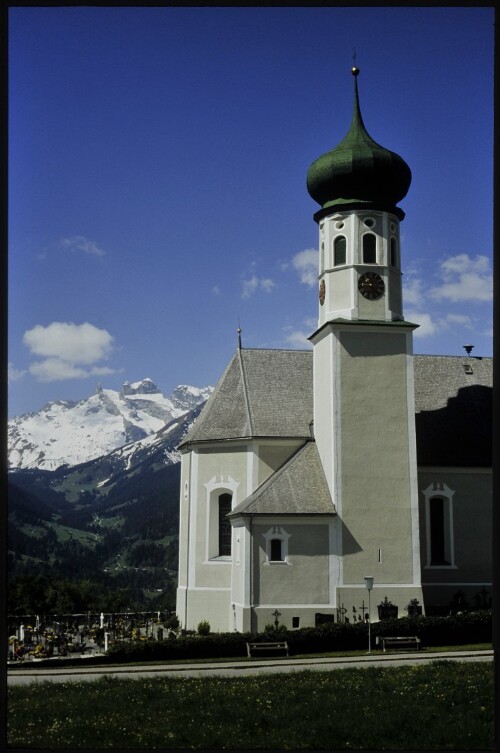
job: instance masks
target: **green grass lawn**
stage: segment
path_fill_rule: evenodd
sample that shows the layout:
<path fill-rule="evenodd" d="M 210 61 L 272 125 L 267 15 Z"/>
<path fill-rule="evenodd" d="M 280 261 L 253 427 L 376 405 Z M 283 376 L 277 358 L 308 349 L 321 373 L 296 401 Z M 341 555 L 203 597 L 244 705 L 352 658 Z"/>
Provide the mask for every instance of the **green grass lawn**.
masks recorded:
<path fill-rule="evenodd" d="M 369 667 L 362 669 L 342 669 L 329 672 L 303 671 L 290 674 L 252 676 L 237 678 L 156 678 L 131 680 L 106 677 L 94 682 L 40 683 L 8 689 L 8 745 L 15 748 L 104 749 L 122 748 L 149 749 L 298 749 L 483 750 L 492 748 L 493 710 L 493 665 L 489 662 L 468 663 L 439 660 L 429 664 L 397 668 Z"/>

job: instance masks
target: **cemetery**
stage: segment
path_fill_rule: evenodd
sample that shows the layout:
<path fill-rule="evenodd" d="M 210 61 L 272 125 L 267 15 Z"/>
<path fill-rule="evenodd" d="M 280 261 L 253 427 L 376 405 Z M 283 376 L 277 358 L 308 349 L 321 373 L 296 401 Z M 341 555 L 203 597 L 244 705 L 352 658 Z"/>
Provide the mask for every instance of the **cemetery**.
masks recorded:
<path fill-rule="evenodd" d="M 15 664 L 19 662 L 34 662 L 46 659 L 81 658 L 83 659 L 105 654 L 110 646 L 131 641 L 164 640 L 172 633 L 177 623 L 176 616 L 166 612 L 157 611 L 151 612 L 94 613 L 58 615 L 24 615 L 8 618 L 8 664 Z"/>

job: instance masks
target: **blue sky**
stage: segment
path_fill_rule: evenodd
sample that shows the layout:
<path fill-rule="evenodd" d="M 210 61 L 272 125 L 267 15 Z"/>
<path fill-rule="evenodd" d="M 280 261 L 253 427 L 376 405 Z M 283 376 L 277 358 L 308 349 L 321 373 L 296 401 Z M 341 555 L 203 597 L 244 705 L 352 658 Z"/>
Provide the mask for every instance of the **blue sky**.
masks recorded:
<path fill-rule="evenodd" d="M 18 7 L 9 12 L 9 416 L 40 409 L 48 400 L 86 398 L 98 384 L 118 390 L 123 382 L 151 377 L 167 395 L 177 384 L 214 385 L 235 350 L 239 324 L 244 347 L 304 347 L 317 322 L 315 203 L 306 191 L 306 173 L 311 162 L 338 143 L 349 129 L 353 103 L 352 52 L 356 49 L 361 109 L 368 132 L 377 142 L 401 155 L 412 168 L 412 186 L 400 206 L 407 214 L 401 228 L 405 318 L 420 323 L 414 339 L 414 352 L 461 355 L 465 343 L 475 344 L 474 355 L 492 354 L 493 8 L 180 8 Z"/>

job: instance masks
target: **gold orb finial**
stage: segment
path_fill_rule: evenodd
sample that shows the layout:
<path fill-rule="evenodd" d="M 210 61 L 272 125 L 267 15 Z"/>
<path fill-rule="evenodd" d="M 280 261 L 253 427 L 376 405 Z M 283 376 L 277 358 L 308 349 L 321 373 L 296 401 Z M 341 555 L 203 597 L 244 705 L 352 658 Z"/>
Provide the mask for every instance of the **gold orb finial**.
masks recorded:
<path fill-rule="evenodd" d="M 353 66 L 351 70 L 352 74 L 353 75 L 357 77 L 359 74 L 359 68 L 357 66 Z"/>

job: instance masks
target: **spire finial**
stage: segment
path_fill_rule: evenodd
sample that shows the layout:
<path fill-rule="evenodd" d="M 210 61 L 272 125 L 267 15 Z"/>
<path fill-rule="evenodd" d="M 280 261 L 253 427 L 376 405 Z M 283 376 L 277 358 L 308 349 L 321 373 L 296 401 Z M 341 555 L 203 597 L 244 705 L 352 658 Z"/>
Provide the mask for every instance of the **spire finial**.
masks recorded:
<path fill-rule="evenodd" d="M 352 73 L 356 78 L 359 74 L 359 69 L 356 65 L 356 52 L 354 48 L 353 49 L 352 59 L 353 61 L 353 66 L 351 70 Z"/>
<path fill-rule="evenodd" d="M 241 336 L 242 330 L 239 324 L 237 329 L 238 339 L 238 350 L 240 350 L 242 349 Z"/>

